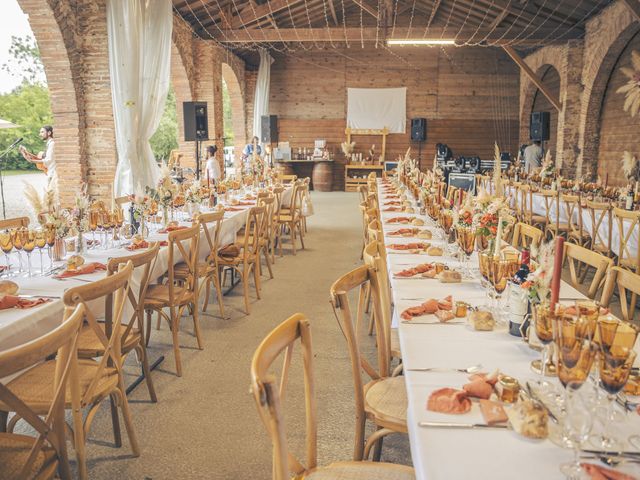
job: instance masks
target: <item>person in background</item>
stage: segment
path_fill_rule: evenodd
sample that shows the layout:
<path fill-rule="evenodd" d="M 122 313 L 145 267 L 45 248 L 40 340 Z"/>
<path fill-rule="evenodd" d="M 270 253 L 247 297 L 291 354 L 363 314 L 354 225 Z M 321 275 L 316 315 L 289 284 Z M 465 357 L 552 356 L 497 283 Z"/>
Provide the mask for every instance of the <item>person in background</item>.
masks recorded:
<path fill-rule="evenodd" d="M 222 179 L 222 174 L 219 162 L 215 157 L 218 148 L 214 145 L 210 145 L 207 149 L 206 174 L 208 179 L 212 181 L 218 181 Z"/>
<path fill-rule="evenodd" d="M 526 173 L 531 173 L 542 166 L 542 162 L 544 154 L 541 144 L 540 140 L 535 140 L 532 144 L 526 147 L 524 151 L 524 168 Z"/>
<path fill-rule="evenodd" d="M 56 177 L 56 164 L 54 154 L 53 126 L 45 125 L 40 129 L 39 136 L 46 143 L 45 150 L 36 154 L 29 152 L 24 146 L 20 146 L 19 151 L 26 160 L 35 164 L 38 168 L 46 173 L 48 178 L 48 184 L 51 185 L 51 183 Z"/>
<path fill-rule="evenodd" d="M 259 139 L 256 135 L 252 139 L 251 143 L 246 144 L 242 152 L 242 157 L 243 163 L 253 155 L 254 144 L 256 147 L 256 152 L 258 156 L 262 156 L 262 149 L 259 143 Z"/>

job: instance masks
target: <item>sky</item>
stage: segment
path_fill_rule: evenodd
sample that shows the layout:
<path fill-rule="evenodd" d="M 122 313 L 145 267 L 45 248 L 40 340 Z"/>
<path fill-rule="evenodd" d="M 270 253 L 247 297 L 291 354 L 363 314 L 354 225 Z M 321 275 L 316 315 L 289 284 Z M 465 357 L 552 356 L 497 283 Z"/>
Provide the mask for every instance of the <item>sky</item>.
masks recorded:
<path fill-rule="evenodd" d="M 16 0 L 0 0 L 0 65 L 7 63 L 9 56 L 9 51 L 12 35 L 19 36 L 27 36 L 34 37 L 29 25 L 27 16 L 23 13 Z M 6 93 L 10 91 L 21 83 L 21 76 L 13 76 L 4 70 L 0 70 L 0 94 Z"/>

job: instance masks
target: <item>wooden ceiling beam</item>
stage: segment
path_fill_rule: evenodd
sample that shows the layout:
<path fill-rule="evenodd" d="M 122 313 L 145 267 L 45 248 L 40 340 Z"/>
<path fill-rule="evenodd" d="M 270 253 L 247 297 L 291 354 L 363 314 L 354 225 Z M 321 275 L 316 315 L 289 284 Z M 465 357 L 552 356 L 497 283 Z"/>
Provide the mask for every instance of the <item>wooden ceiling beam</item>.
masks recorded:
<path fill-rule="evenodd" d="M 634 16 L 636 21 L 640 21 L 640 2 L 637 0 L 623 0 L 626 5 L 631 12 Z"/>
<path fill-rule="evenodd" d="M 366 4 L 364 0 L 352 0 L 352 2 L 361 8 L 361 9 L 375 18 L 378 19 L 378 11 L 372 7 Z"/>
<path fill-rule="evenodd" d="M 528 65 L 511 46 L 504 45 L 503 49 L 521 69 L 525 74 L 544 95 L 549 101 L 558 111 L 562 111 L 562 106 L 558 98 L 554 96 L 548 88 L 544 85 L 542 81 Z"/>
<path fill-rule="evenodd" d="M 322 0 L 327 2 L 329 7 L 330 13 L 335 25 L 338 26 L 339 24 L 333 0 Z"/>
<path fill-rule="evenodd" d="M 304 0 L 269 0 L 267 3 L 260 5 L 255 4 L 244 7 L 238 14 L 234 16 L 231 22 L 233 28 L 241 28 L 259 20 L 289 7 Z"/>
<path fill-rule="evenodd" d="M 230 31 L 224 30 L 216 35 L 217 40 L 224 43 L 248 43 L 252 42 L 265 43 L 294 42 L 317 42 L 332 41 L 336 42 L 349 41 L 360 41 L 362 37 L 366 42 L 380 40 L 378 27 L 345 27 L 347 28 L 335 27 L 331 28 L 289 28 L 269 29 L 239 29 Z M 524 40 L 518 37 L 523 33 L 509 28 L 499 28 L 492 30 L 471 28 L 467 27 L 461 31 L 449 32 L 450 36 L 456 34 L 461 44 L 476 34 L 476 38 L 485 38 L 488 43 L 494 42 L 498 45 L 505 45 L 516 40 L 523 45 L 539 45 L 539 42 L 551 43 L 547 37 L 555 32 L 555 28 L 541 28 L 527 36 Z M 422 38 L 424 31 L 423 27 L 410 29 L 406 27 L 395 26 L 394 35 L 400 38 Z M 432 27 L 429 32 L 428 38 L 449 38 L 442 27 Z M 565 40 L 571 36 L 566 35 L 561 38 Z M 578 31 L 570 33 L 578 36 Z"/>

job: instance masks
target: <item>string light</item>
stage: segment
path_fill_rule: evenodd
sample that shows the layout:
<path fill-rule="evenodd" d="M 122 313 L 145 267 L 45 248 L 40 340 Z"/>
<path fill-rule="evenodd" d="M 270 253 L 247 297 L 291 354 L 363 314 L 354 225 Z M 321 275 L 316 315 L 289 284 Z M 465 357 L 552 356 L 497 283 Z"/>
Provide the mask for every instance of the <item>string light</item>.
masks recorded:
<path fill-rule="evenodd" d="M 350 48 L 350 45 L 347 34 L 346 19 L 345 9 L 344 0 L 341 0 L 342 16 L 342 21 L 345 39 L 346 44 L 347 48 Z"/>
<path fill-rule="evenodd" d="M 411 33 L 412 29 L 413 21 L 415 13 L 416 1 L 417 0 L 413 0 L 413 2 L 411 10 L 411 14 L 409 22 L 409 26 L 407 31 L 406 38 L 408 39 Z"/>
<path fill-rule="evenodd" d="M 454 45 L 456 44 L 455 40 L 451 39 L 424 39 L 426 38 L 418 39 L 411 39 L 408 38 L 404 39 L 387 39 L 387 45 Z"/>

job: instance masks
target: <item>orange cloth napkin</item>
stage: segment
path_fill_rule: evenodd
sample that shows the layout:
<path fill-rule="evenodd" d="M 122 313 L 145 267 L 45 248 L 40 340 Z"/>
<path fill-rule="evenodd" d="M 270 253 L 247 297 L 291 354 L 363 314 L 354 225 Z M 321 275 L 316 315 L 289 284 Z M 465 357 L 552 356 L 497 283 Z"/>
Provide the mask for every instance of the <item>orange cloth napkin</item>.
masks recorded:
<path fill-rule="evenodd" d="M 186 226 L 175 225 L 171 225 L 157 232 L 162 234 L 184 229 L 189 228 Z"/>
<path fill-rule="evenodd" d="M 420 305 L 405 309 L 401 314 L 401 318 L 404 320 L 410 320 L 414 317 L 430 314 L 435 314 L 439 311 L 451 311 L 453 304 L 452 296 L 447 296 L 442 300 L 430 299 Z"/>
<path fill-rule="evenodd" d="M 135 243 L 133 243 L 125 247 L 128 251 L 135 251 L 135 250 L 148 248 L 150 244 L 146 240 L 141 242 Z M 167 246 L 169 242 L 165 241 L 160 241 L 160 246 Z"/>
<path fill-rule="evenodd" d="M 24 309 L 32 308 L 42 304 L 47 303 L 51 299 L 41 298 L 31 299 L 21 298 L 17 296 L 13 295 L 6 295 L 0 299 L 0 310 L 13 308 Z"/>
<path fill-rule="evenodd" d="M 225 207 L 225 212 L 235 212 L 244 210 L 243 208 L 229 207 Z"/>
<path fill-rule="evenodd" d="M 593 464 L 587 463 L 582 463 L 581 465 L 582 467 L 592 480 L 637 480 L 636 477 L 601 466 Z"/>
<path fill-rule="evenodd" d="M 220 257 L 229 258 L 234 258 L 239 256 L 241 252 L 241 250 L 239 246 L 235 244 L 230 244 L 223 247 L 218 250 L 218 254 Z"/>
<path fill-rule="evenodd" d="M 54 278 L 66 278 L 80 275 L 91 274 L 97 271 L 102 270 L 107 270 L 106 265 L 98 262 L 92 262 L 82 266 L 76 270 L 72 271 L 66 270 L 60 274 L 55 276 Z"/>

